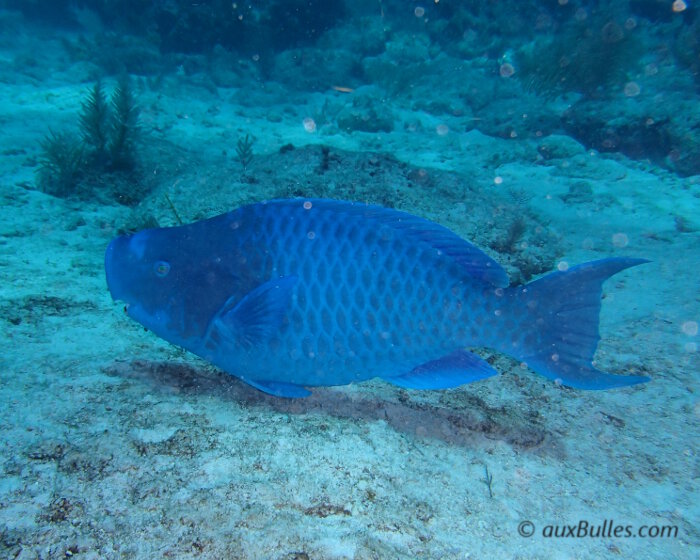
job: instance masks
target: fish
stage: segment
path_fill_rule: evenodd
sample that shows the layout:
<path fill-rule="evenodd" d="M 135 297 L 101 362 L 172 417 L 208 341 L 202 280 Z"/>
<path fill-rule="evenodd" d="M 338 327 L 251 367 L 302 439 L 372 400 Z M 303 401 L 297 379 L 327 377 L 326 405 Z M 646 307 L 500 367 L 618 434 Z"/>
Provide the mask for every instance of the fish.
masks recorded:
<path fill-rule="evenodd" d="M 379 378 L 404 389 L 447 389 L 495 376 L 498 372 L 473 350 L 484 348 L 508 355 L 535 372 L 559 384 L 580 389 L 608 389 L 648 382 L 647 376 L 611 374 L 596 369 L 592 362 L 600 338 L 599 325 L 603 282 L 618 272 L 650 261 L 641 258 L 611 257 L 557 270 L 524 285 L 509 286 L 507 271 L 483 251 L 439 224 L 402 211 L 364 203 L 323 199 L 279 199 L 248 205 L 217 216 L 181 226 L 149 229 L 112 239 L 105 253 L 105 278 L 113 300 L 124 302 L 127 315 L 161 338 L 187 350 L 265 393 L 290 398 L 309 396 L 313 387 L 344 385 Z"/>

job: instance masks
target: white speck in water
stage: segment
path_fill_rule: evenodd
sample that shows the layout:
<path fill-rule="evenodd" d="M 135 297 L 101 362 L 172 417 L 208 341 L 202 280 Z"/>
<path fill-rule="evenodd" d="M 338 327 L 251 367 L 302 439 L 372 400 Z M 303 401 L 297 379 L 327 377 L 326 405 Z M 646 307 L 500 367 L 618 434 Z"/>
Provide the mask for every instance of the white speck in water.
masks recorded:
<path fill-rule="evenodd" d="M 687 8 L 687 4 L 685 1 L 681 0 L 675 0 L 672 5 L 672 8 L 673 12 L 678 13 L 685 11 Z"/>
<path fill-rule="evenodd" d="M 305 201 L 303 204 L 303 208 L 307 210 L 311 209 L 312 207 L 312 202 L 310 201 Z"/>
<path fill-rule="evenodd" d="M 623 248 L 627 246 L 629 242 L 628 236 L 624 233 L 615 233 L 612 237 L 612 242 L 615 247 Z"/>
<path fill-rule="evenodd" d="M 682 323 L 682 329 L 683 333 L 689 336 L 696 336 L 698 333 L 698 323 L 695 321 L 686 321 Z"/>
<path fill-rule="evenodd" d="M 311 231 L 310 230 L 307 234 L 308 239 L 313 240 L 315 237 L 315 232 Z"/>
<path fill-rule="evenodd" d="M 624 92 L 627 97 L 635 97 L 639 95 L 641 91 L 640 86 L 636 82 L 632 81 L 625 84 Z"/>
<path fill-rule="evenodd" d="M 567 262 L 566 261 L 562 261 L 558 263 L 557 268 L 560 271 L 564 271 L 568 270 L 569 266 Z"/>
<path fill-rule="evenodd" d="M 436 131 L 439 136 L 444 136 L 448 134 L 449 132 L 449 127 L 444 124 L 440 124 L 436 127 Z"/>
<path fill-rule="evenodd" d="M 501 77 L 507 78 L 511 77 L 515 73 L 515 69 L 513 65 L 509 63 L 506 62 L 501 65 L 499 71 Z"/>
<path fill-rule="evenodd" d="M 306 132 L 311 133 L 315 132 L 316 130 L 316 124 L 313 118 L 308 117 L 303 120 L 303 126 Z"/>

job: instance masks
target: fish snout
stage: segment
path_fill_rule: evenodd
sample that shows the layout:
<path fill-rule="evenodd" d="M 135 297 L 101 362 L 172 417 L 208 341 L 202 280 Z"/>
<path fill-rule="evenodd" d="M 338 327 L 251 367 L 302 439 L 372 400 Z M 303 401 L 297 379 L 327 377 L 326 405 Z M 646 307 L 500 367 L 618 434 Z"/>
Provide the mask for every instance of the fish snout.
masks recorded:
<path fill-rule="evenodd" d="M 107 286 L 114 301 L 124 301 L 128 303 L 127 298 L 127 292 L 124 280 L 125 269 L 124 268 L 124 257 L 128 252 L 128 237 L 121 236 L 114 239 L 110 242 L 106 250 L 105 257 L 105 273 Z"/>

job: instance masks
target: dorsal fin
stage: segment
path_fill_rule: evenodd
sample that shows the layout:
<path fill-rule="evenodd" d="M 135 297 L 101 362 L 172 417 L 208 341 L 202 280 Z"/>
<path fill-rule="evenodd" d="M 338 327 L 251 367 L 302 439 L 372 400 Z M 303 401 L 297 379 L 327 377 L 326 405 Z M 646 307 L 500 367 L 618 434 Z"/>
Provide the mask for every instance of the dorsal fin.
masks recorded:
<path fill-rule="evenodd" d="M 469 276 L 495 287 L 508 287 L 509 279 L 505 270 L 495 261 L 478 248 L 443 226 L 430 221 L 401 211 L 363 203 L 320 199 L 300 199 L 274 200 L 263 204 L 280 204 L 289 205 L 311 203 L 310 211 L 317 210 L 334 212 L 354 216 L 396 229 L 417 242 L 424 243 L 444 253 L 461 266 Z"/>

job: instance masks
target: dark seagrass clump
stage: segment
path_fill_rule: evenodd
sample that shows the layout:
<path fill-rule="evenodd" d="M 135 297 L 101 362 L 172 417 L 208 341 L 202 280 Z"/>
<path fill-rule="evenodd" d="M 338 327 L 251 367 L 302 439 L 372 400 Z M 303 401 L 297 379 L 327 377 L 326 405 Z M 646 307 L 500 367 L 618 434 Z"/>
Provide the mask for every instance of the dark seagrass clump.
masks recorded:
<path fill-rule="evenodd" d="M 139 110 L 134 96 L 129 78 L 125 76 L 120 79 L 109 100 L 99 80 L 85 95 L 78 118 L 79 133 L 67 131 L 57 132 L 51 130 L 41 142 L 41 151 L 37 173 L 37 184 L 40 189 L 52 195 L 65 198 L 74 197 L 85 199 L 113 200 L 128 205 L 137 203 L 146 191 L 139 182 L 139 163 L 138 150 L 140 142 Z"/>

